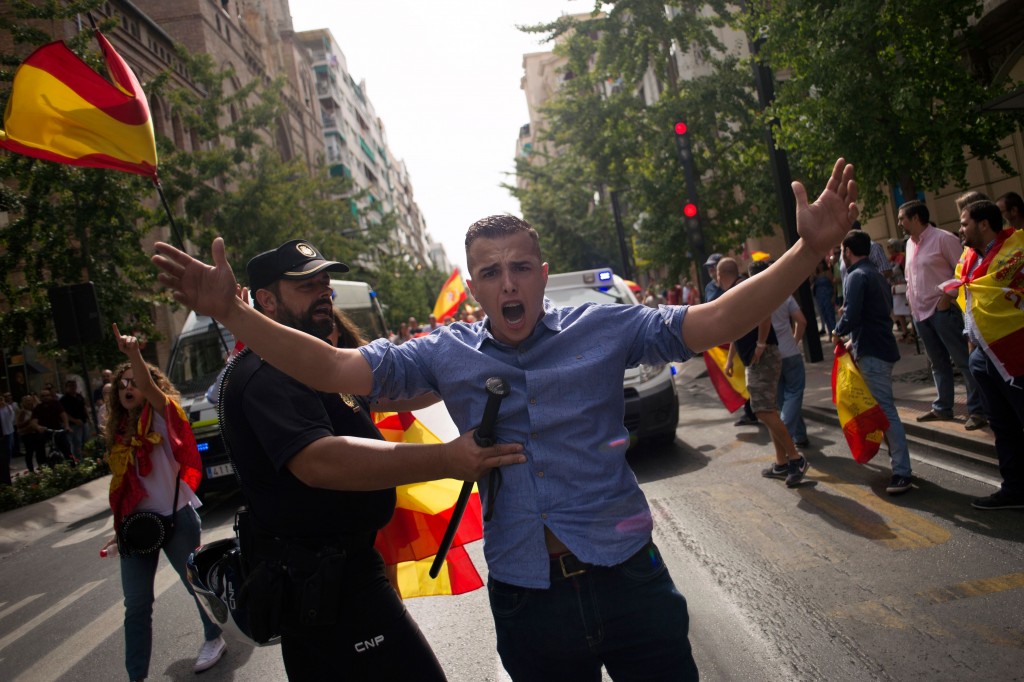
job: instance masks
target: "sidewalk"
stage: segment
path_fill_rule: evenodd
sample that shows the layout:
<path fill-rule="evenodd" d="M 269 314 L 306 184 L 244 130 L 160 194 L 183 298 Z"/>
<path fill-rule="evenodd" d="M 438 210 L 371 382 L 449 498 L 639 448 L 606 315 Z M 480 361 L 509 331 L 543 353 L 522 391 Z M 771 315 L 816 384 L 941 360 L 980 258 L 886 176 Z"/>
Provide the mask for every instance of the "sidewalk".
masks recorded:
<path fill-rule="evenodd" d="M 922 347 L 919 354 L 914 344 L 899 343 L 901 358 L 893 369 L 893 390 L 897 409 L 908 437 L 927 441 L 929 445 L 950 454 L 998 466 L 994 445 L 994 436 L 988 427 L 972 431 L 965 430 L 963 425 L 967 417 L 966 398 L 966 385 L 958 375 L 955 382 L 954 420 L 919 423 L 917 418 L 930 410 L 936 393 L 927 358 Z M 838 418 L 831 394 L 831 376 L 834 354 L 831 342 L 822 337 L 823 362 L 805 363 L 807 380 L 804 398 L 804 418 L 838 425 Z"/>

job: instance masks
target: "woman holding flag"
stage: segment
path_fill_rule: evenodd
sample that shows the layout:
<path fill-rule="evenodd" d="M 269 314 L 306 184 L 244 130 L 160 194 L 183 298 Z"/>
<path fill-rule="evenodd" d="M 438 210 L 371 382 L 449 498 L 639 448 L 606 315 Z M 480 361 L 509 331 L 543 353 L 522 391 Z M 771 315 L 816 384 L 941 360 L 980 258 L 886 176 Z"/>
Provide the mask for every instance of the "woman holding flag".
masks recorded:
<path fill-rule="evenodd" d="M 154 599 L 154 583 L 161 549 L 194 599 L 194 594 L 185 574 L 187 558 L 201 542 L 201 523 L 197 510 L 201 503 L 195 494 L 202 477 L 201 461 L 187 417 L 178 403 L 178 393 L 164 374 L 143 360 L 137 337 L 121 335 L 115 323 L 113 329 L 119 350 L 128 356 L 128 361 L 116 369 L 114 384 L 117 393 L 108 394 L 108 415 L 105 432 L 111 471 L 110 502 L 114 516 L 115 537 L 110 539 L 101 551 L 103 557 L 116 544 L 120 552 L 121 581 L 125 599 L 125 664 L 130 680 L 142 680 L 148 676 L 152 645 L 152 615 Z M 154 549 L 131 546 L 130 519 L 138 512 L 169 517 L 171 526 Z M 194 668 L 195 673 L 207 670 L 219 661 L 226 649 L 220 630 L 195 603 L 203 625 L 204 641 Z"/>

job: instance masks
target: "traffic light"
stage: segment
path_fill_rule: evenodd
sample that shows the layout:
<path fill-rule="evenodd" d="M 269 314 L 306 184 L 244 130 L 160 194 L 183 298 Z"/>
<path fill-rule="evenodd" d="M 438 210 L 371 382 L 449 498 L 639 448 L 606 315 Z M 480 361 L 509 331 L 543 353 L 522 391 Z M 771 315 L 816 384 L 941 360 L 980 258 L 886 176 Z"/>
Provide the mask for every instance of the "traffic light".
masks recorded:
<path fill-rule="evenodd" d="M 684 215 L 688 218 L 696 218 L 698 211 L 697 206 L 691 202 L 684 205 L 683 210 Z"/>
<path fill-rule="evenodd" d="M 687 124 L 683 121 L 679 121 L 674 124 L 675 139 L 678 156 L 680 161 L 684 166 L 691 162 L 692 158 Z"/>

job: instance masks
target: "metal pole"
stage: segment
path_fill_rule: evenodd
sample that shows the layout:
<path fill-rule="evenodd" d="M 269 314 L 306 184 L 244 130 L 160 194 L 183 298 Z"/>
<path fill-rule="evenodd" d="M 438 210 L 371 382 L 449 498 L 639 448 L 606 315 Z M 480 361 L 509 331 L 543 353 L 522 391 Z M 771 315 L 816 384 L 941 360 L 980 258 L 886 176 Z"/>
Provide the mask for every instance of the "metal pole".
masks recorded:
<path fill-rule="evenodd" d="M 793 247 L 799 238 L 796 226 L 796 207 L 791 185 L 792 178 L 785 150 L 776 147 L 774 130 L 778 123 L 778 119 L 772 119 L 765 131 L 772 176 L 779 202 L 779 207 L 785 240 L 787 248 Z M 797 300 L 803 313 L 807 320 L 807 331 L 804 335 L 805 351 L 810 362 L 819 362 L 823 360 L 821 341 L 817 333 L 817 320 L 809 283 L 806 278 L 797 291 Z M 766 109 L 774 99 L 774 76 L 770 68 L 757 59 L 761 39 L 749 42 L 751 54 L 755 57 L 753 67 L 755 83 L 761 107 Z"/>
<path fill-rule="evenodd" d="M 630 280 L 634 280 L 629 254 L 627 247 L 621 215 L 621 211 L 618 199 L 619 190 L 612 190 L 610 194 L 618 241 L 622 266 L 623 278 Z"/>

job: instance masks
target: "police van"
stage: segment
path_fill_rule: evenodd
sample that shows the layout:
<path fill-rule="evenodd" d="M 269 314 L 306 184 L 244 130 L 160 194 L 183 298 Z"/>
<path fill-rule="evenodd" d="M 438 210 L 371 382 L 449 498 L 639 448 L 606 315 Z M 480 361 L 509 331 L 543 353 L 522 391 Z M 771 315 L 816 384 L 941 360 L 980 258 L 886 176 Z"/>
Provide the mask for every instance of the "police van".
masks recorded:
<path fill-rule="evenodd" d="M 624 375 L 624 390 L 625 404 L 624 423 L 630 434 L 631 448 L 640 440 L 659 443 L 670 443 L 674 440 L 679 418 L 679 403 L 671 364 L 640 365 L 634 368 L 626 368 Z M 637 300 L 627 284 L 609 268 L 603 268 L 567 273 L 549 274 L 545 294 L 555 306 L 578 306 L 588 302 L 622 304 L 637 304 Z"/>
<path fill-rule="evenodd" d="M 237 484 L 231 464 L 220 437 L 216 405 L 209 398 L 215 401 L 218 387 L 214 385 L 225 364 L 225 360 L 235 345 L 235 339 L 231 332 L 210 317 L 196 314 L 193 310 L 189 315 L 172 349 L 167 371 L 167 375 L 180 394 L 182 407 L 190 421 L 204 468 L 204 475 L 199 494 L 221 490 L 233 489 Z M 387 337 L 388 333 L 382 310 L 375 291 L 365 282 L 337 280 L 331 279 L 333 304 L 358 325 L 368 339 Z"/>

